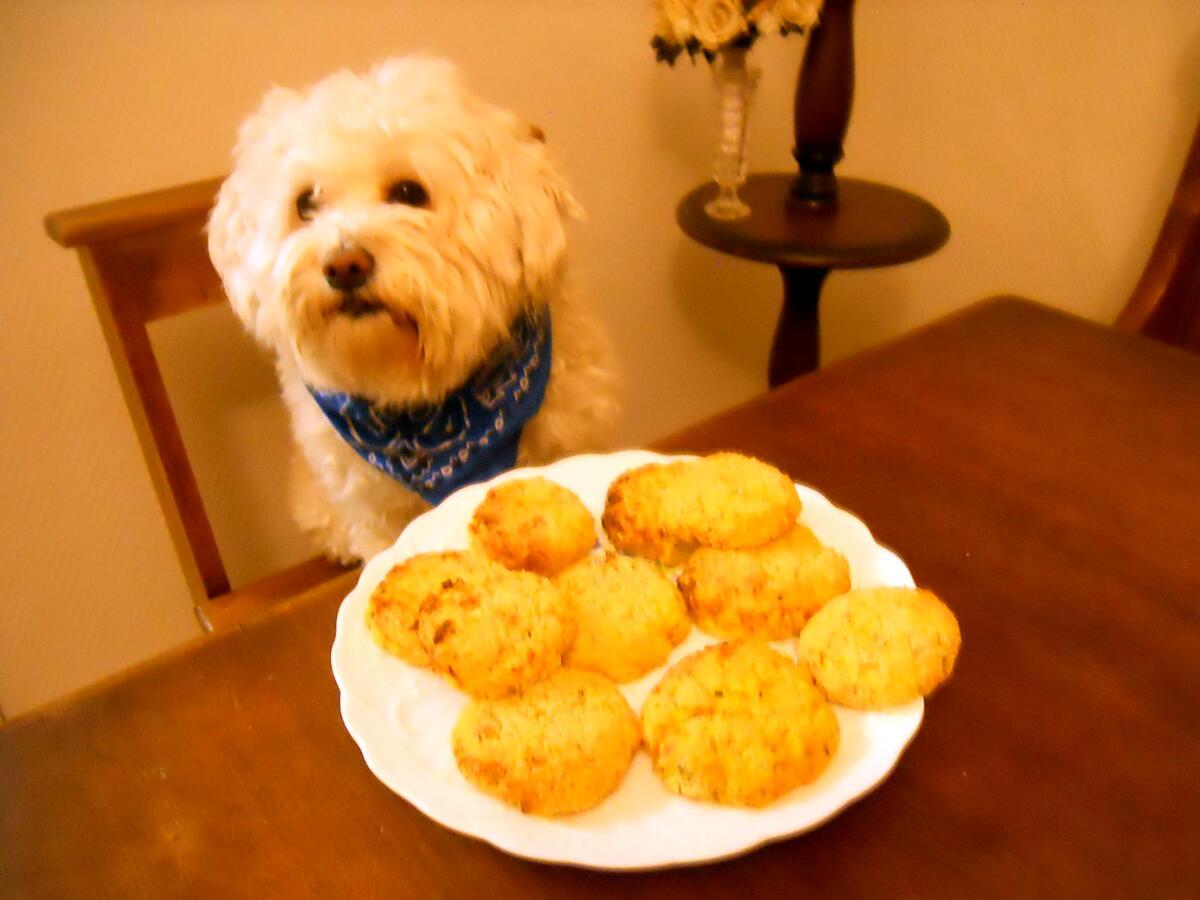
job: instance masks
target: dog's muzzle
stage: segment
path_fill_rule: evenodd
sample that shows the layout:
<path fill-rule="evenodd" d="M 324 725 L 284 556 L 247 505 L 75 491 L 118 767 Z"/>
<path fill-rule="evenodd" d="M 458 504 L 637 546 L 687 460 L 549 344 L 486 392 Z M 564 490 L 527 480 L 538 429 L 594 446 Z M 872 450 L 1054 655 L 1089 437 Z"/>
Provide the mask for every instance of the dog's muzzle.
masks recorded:
<path fill-rule="evenodd" d="M 362 288 L 369 280 L 374 272 L 375 264 L 373 256 L 360 246 L 353 244 L 343 244 L 326 257 L 322 269 L 326 281 L 331 288 L 349 294 Z"/>
<path fill-rule="evenodd" d="M 371 280 L 375 269 L 375 258 L 366 250 L 357 244 L 347 243 L 340 246 L 327 256 L 321 269 L 328 285 L 340 294 L 339 302 L 329 310 L 331 314 L 347 316 L 352 319 L 360 319 L 380 313 L 387 313 L 398 327 L 417 328 L 413 316 L 403 312 L 398 312 L 364 290 Z"/>

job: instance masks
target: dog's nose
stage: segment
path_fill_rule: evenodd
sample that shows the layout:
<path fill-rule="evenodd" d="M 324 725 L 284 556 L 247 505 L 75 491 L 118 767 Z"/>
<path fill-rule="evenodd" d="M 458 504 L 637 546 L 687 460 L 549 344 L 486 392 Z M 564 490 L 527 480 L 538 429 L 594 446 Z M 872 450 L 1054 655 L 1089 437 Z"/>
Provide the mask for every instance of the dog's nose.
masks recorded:
<path fill-rule="evenodd" d="M 329 255 L 324 262 L 323 273 L 328 284 L 335 289 L 346 293 L 362 287 L 372 274 L 374 267 L 374 260 L 370 253 L 357 245 L 341 246 Z"/>

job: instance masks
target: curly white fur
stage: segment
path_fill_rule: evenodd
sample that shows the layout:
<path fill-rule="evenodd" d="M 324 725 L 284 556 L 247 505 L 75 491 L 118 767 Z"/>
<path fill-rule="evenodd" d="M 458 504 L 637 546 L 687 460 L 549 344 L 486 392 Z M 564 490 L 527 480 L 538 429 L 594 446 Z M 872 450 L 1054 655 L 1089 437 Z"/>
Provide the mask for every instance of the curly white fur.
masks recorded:
<path fill-rule="evenodd" d="M 258 341 L 273 352 L 297 447 L 293 471 L 293 510 L 299 522 L 331 556 L 347 561 L 371 556 L 390 545 L 425 502 L 358 456 L 333 429 L 304 386 L 348 392 L 396 407 L 435 402 L 464 383 L 508 334 L 510 324 L 527 306 L 550 305 L 554 334 L 550 384 L 542 408 L 522 434 L 518 463 L 538 462 L 597 446 L 617 410 L 612 350 L 596 318 L 574 299 L 566 280 L 567 220 L 582 213 L 542 142 L 524 121 L 469 94 L 449 62 L 416 57 L 389 60 L 363 75 L 340 71 L 302 93 L 275 87 L 241 128 L 232 172 L 221 189 L 209 222 L 209 250 L 234 311 Z M 375 260 L 365 291 L 380 314 L 344 315 L 345 294 L 331 287 L 323 270 L 331 255 L 348 246 L 362 247 Z M 417 182 L 428 195 L 428 203 L 389 202 L 389 187 L 401 181 Z M 296 202 L 310 191 L 311 205 Z"/>

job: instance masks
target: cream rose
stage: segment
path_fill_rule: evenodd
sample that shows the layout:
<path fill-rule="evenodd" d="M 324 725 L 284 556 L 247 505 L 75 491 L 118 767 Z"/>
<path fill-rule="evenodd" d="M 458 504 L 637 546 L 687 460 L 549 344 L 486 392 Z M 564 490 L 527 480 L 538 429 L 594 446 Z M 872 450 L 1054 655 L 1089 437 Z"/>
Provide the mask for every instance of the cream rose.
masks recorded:
<path fill-rule="evenodd" d="M 771 35 L 778 34 L 781 29 L 781 25 L 771 8 L 771 2 L 761 2 L 748 15 L 749 21 L 755 24 L 760 35 Z"/>
<path fill-rule="evenodd" d="M 782 23 L 808 28 L 817 21 L 821 5 L 821 0 L 776 0 L 773 10 L 775 17 Z"/>
<path fill-rule="evenodd" d="M 656 0 L 658 13 L 658 22 L 656 26 L 656 33 L 665 39 L 681 45 L 686 43 L 693 36 L 693 25 L 690 4 L 685 0 Z"/>
<path fill-rule="evenodd" d="M 693 6 L 694 24 L 694 36 L 706 50 L 715 51 L 745 31 L 747 27 L 741 0 L 699 0 Z"/>

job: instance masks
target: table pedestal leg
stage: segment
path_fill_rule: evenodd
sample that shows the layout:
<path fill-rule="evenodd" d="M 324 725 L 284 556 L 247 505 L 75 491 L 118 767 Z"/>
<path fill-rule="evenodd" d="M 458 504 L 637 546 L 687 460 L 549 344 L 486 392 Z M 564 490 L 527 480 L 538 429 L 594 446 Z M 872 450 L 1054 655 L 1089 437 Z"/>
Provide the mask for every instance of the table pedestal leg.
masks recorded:
<path fill-rule="evenodd" d="M 819 327 L 818 308 L 820 291 L 829 269 L 821 268 L 779 266 L 784 282 L 784 300 L 771 351 L 768 369 L 768 385 L 773 388 L 806 373 L 817 370 L 819 363 Z"/>

